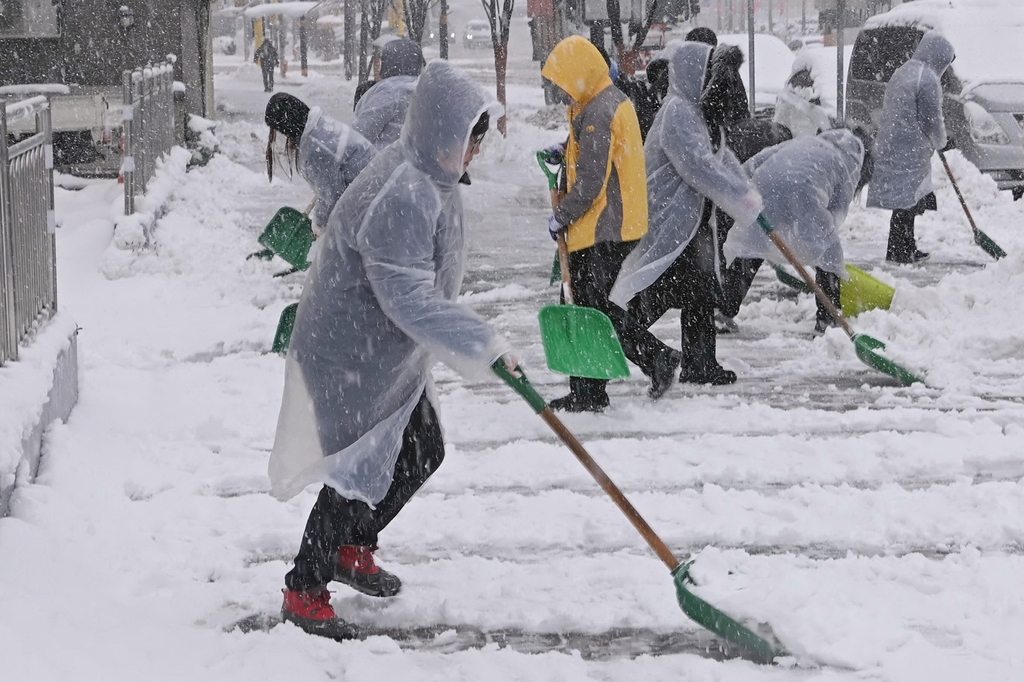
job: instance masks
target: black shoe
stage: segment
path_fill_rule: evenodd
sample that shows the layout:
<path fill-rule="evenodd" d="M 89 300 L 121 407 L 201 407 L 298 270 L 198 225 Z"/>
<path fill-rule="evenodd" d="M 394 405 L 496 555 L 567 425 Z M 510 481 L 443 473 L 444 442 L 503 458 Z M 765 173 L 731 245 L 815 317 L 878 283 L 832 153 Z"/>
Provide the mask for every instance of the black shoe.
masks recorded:
<path fill-rule="evenodd" d="M 681 371 L 679 381 L 683 383 L 708 384 L 718 386 L 728 385 L 736 382 L 737 376 L 733 371 L 725 369 L 716 363 L 713 366 L 697 370 L 693 369 L 685 369 Z"/>
<path fill-rule="evenodd" d="M 655 361 L 651 376 L 651 385 L 648 391 L 648 396 L 654 400 L 658 399 L 664 395 L 670 387 L 674 378 L 675 370 L 679 367 L 681 359 L 681 354 L 673 350 L 659 356 Z"/>
<path fill-rule="evenodd" d="M 930 254 L 916 249 L 912 254 L 908 255 L 902 254 L 887 254 L 886 261 L 902 264 L 913 264 L 923 262 L 930 258 Z"/>
<path fill-rule="evenodd" d="M 330 592 L 321 587 L 306 591 L 283 590 L 284 598 L 281 614 L 282 620 L 294 624 L 307 633 L 341 641 L 356 638 L 359 630 L 353 625 L 337 617 L 330 603 Z"/>
<path fill-rule="evenodd" d="M 582 412 L 601 412 L 609 406 L 610 402 L 606 392 L 600 398 L 592 398 L 584 397 L 579 394 L 570 392 L 569 394 L 561 398 L 550 401 L 548 405 L 552 410 L 577 413 Z"/>
<path fill-rule="evenodd" d="M 380 597 L 388 597 L 396 595 L 401 589 L 402 583 L 398 577 L 376 565 L 373 556 L 376 546 L 345 545 L 340 548 L 335 565 L 333 579 L 369 596 Z"/>
<path fill-rule="evenodd" d="M 725 315 L 716 309 L 714 317 L 714 323 L 718 334 L 730 334 L 739 332 L 739 328 L 734 319 Z"/>

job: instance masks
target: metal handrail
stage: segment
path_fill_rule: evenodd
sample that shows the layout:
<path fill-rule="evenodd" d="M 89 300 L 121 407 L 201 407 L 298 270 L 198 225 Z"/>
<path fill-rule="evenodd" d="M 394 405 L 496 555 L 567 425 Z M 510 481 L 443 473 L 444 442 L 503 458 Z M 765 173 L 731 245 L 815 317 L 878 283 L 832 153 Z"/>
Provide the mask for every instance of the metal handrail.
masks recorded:
<path fill-rule="evenodd" d="M 159 158 L 170 151 L 174 143 L 174 119 L 173 66 L 169 61 L 160 64 L 122 72 L 122 87 L 124 103 L 122 176 L 125 184 L 125 214 L 130 215 L 135 212 L 136 198 L 145 194 L 148 183 L 152 178 Z"/>

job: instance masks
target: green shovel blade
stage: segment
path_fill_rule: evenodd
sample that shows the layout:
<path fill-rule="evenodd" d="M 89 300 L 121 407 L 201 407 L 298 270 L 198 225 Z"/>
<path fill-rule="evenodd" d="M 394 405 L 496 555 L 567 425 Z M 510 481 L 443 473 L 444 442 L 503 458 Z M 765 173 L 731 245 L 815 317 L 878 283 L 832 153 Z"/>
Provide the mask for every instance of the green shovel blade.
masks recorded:
<path fill-rule="evenodd" d="M 572 305 L 550 305 L 542 308 L 539 315 L 542 340 L 549 369 L 566 375 L 598 379 L 615 379 L 629 376 L 629 369 L 619 340 L 610 319 L 603 313 L 595 309 Z"/>
<path fill-rule="evenodd" d="M 885 344 L 874 338 L 864 334 L 856 334 L 852 338 L 858 358 L 866 364 L 896 379 L 901 385 L 908 386 L 914 383 L 920 383 L 924 384 L 924 380 L 876 352 L 885 349 Z"/>
<path fill-rule="evenodd" d="M 309 251 L 315 239 L 312 229 L 312 223 L 308 216 L 293 208 L 283 207 L 275 215 L 258 238 L 258 242 L 263 246 L 271 250 L 298 270 L 306 270 L 309 266 L 308 257 Z"/>
<path fill-rule="evenodd" d="M 679 605 L 686 615 L 697 623 L 726 640 L 747 650 L 759 663 L 771 663 L 776 657 L 789 655 L 784 649 L 773 644 L 690 591 L 685 583 L 692 580 L 687 573 L 692 562 L 681 565 L 672 571 Z"/>
<path fill-rule="evenodd" d="M 997 260 L 1007 256 L 1006 252 L 985 233 L 981 229 L 974 228 L 974 240 L 977 245 L 981 247 L 984 251 Z"/>
<path fill-rule="evenodd" d="M 802 279 L 791 274 L 783 267 L 775 264 L 774 268 L 778 280 L 785 285 L 803 293 L 810 293 L 811 290 Z"/>
<path fill-rule="evenodd" d="M 287 352 L 297 313 L 298 303 L 295 303 L 288 306 L 282 311 L 275 334 L 272 346 L 272 352 L 277 353 L 285 353 Z"/>

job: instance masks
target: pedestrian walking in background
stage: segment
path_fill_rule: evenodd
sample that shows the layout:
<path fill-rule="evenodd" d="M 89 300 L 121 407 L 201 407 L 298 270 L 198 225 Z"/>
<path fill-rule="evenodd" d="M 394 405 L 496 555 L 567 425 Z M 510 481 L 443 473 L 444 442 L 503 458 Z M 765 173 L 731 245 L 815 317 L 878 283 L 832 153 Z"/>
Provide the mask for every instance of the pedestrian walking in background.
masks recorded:
<path fill-rule="evenodd" d="M 569 109 L 570 136 L 565 151 L 564 195 L 548 222 L 552 238 L 564 231 L 569 253 L 569 275 L 575 303 L 602 311 L 609 316 L 618 333 L 626 355 L 651 379 L 650 397 L 659 398 L 670 385 L 679 355 L 647 331 L 629 322 L 623 310 L 609 303 L 608 294 L 625 258 L 647 230 L 648 206 L 643 145 L 635 109 L 626 95 L 613 85 L 608 66 L 596 47 L 580 36 L 570 36 L 554 47 L 545 64 L 542 74 L 572 99 Z M 599 411 L 608 406 L 607 381 L 570 376 L 570 394 L 550 402 L 552 409 L 571 411 Z"/>
<path fill-rule="evenodd" d="M 763 215 L 791 249 L 803 265 L 816 267 L 816 280 L 838 310 L 841 306 L 840 297 L 841 278 L 846 278 L 844 255 L 837 231 L 845 220 L 851 202 L 866 180 L 862 172 L 865 153 L 863 142 L 848 129 L 834 129 L 813 137 L 803 137 L 765 149 L 744 164 L 764 202 Z M 753 259 L 758 268 L 764 258 L 779 262 L 784 260 L 758 223 L 734 225 L 724 245 L 724 252 L 727 263 L 739 258 Z M 837 322 L 818 300 L 815 331 L 820 333 Z M 724 312 L 731 317 L 735 315 L 742 300 L 742 294 Z"/>
<path fill-rule="evenodd" d="M 286 156 L 298 173 L 312 188 L 317 202 L 312 217 L 321 232 L 326 227 L 330 213 L 342 194 L 376 154 L 374 147 L 364 138 L 350 127 L 323 114 L 318 106 L 311 108 L 297 98 L 287 93 L 279 93 L 272 96 L 266 107 L 265 120 L 271 131 L 267 149 L 268 177 L 272 180 L 275 163 L 274 148 L 276 133 L 286 136 Z"/>
<path fill-rule="evenodd" d="M 333 610 L 326 584 L 337 580 L 373 597 L 398 594 L 402 581 L 374 563 L 379 535 L 443 461 L 444 449 L 430 369 L 439 360 L 469 376 L 482 376 L 508 347 L 491 325 L 457 301 L 465 269 L 466 239 L 459 183 L 479 149 L 489 124 L 488 101 L 475 83 L 448 63 L 438 59 L 425 68 L 410 103 L 408 119 L 399 141 L 377 155 L 344 193 L 330 219 L 328 234 L 310 269 L 300 301 L 286 363 L 285 390 L 268 471 L 274 496 L 286 501 L 311 484 L 324 484 L 308 519 L 293 569 L 285 577 L 283 618 L 312 633 L 337 638 L 351 636 L 353 630 Z M 505 364 L 514 371 L 515 362 L 506 357 Z"/>
<path fill-rule="evenodd" d="M 649 231 L 624 263 L 610 296 L 611 302 L 628 309 L 630 317 L 646 329 L 671 308 L 681 308 L 682 358 L 680 381 L 721 385 L 735 382 L 736 374 L 720 366 L 716 357 L 716 331 L 713 319 L 717 296 L 718 246 L 712 213 L 715 205 L 744 225 L 754 221 L 762 207 L 761 197 L 731 151 L 724 144 L 715 152 L 699 102 L 709 66 L 711 47 L 701 42 L 684 42 L 670 54 L 670 92 L 657 116 L 645 145 L 650 218 Z"/>
<path fill-rule="evenodd" d="M 898 263 L 913 263 L 923 261 L 929 255 L 917 248 L 915 233 L 915 217 L 937 207 L 931 177 L 931 157 L 937 151 L 947 147 L 947 137 L 943 117 L 941 76 L 955 58 L 954 47 L 940 34 L 930 30 L 924 34 L 912 58 L 896 69 L 886 86 L 879 129 L 873 146 L 874 168 L 867 198 L 867 206 L 892 210 L 886 260 Z"/>
<path fill-rule="evenodd" d="M 380 50 L 380 73 L 377 82 L 363 94 L 356 104 L 353 127 L 379 150 L 398 140 L 404 123 L 412 94 L 416 87 L 418 78 L 424 66 L 424 58 L 420 46 L 409 39 L 396 39 L 385 43 Z"/>
<path fill-rule="evenodd" d="M 269 39 L 265 39 L 260 46 L 254 53 L 254 61 L 259 63 L 262 74 L 265 92 L 272 92 L 274 88 L 274 70 L 280 62 L 277 49 Z"/>

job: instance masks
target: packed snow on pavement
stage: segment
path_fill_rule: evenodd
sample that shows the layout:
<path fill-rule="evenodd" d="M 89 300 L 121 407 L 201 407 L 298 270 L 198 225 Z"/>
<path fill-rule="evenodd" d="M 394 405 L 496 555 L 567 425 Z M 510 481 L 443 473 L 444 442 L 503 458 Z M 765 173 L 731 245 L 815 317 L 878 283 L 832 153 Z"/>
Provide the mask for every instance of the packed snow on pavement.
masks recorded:
<path fill-rule="evenodd" d="M 434 369 L 447 445 L 446 463 L 382 535 L 378 559 L 406 583 L 400 596 L 377 601 L 337 585 L 333 602 L 340 616 L 365 627 L 370 636 L 343 644 L 311 636 L 290 625 L 270 625 L 316 489 L 282 504 L 270 496 L 266 470 L 282 394 L 285 360 L 269 351 L 278 315 L 300 295 L 303 278 L 280 261 L 248 260 L 260 231 L 279 206 L 305 207 L 311 194 L 299 177 L 266 179 L 264 95 L 257 68 L 226 57 L 217 70 L 221 155 L 186 174 L 182 157 L 169 158 L 159 173 L 176 187 L 146 249 L 114 235 L 122 188 L 111 180 L 57 187 L 60 308 L 81 327 L 81 398 L 69 421 L 49 428 L 40 478 L 17 491 L 11 516 L 0 521 L 0 643 L 5 677 L 14 680 L 394 680 L 1013 680 L 1024 672 L 1024 404 L 1024 208 L 954 152 L 948 155 L 978 224 L 1011 255 L 996 263 L 973 244 L 970 228 L 936 158 L 938 210 L 918 219 L 919 241 L 933 258 L 919 267 L 883 264 L 889 213 L 855 204 L 842 231 L 847 258 L 898 289 L 891 310 L 862 313 L 852 325 L 886 342 L 892 358 L 926 375 L 928 385 L 905 388 L 861 364 L 841 330 L 813 338 L 815 302 L 784 287 L 764 267 L 737 319 L 741 333 L 719 337 L 719 357 L 740 379 L 728 388 L 676 386 L 655 403 L 640 372 L 609 386 L 613 405 L 602 414 L 566 415 L 564 420 L 679 557 L 694 560 L 695 592 L 745 623 L 767 623 L 792 656 L 766 667 L 733 657 L 680 611 L 669 574 L 632 527 L 528 406 L 497 380 L 468 382 L 441 364 Z M 463 193 L 469 214 L 470 258 L 463 300 L 500 327 L 543 396 L 562 396 L 568 382 L 546 370 L 535 314 L 558 296 L 548 279 L 554 249 L 544 229 L 551 206 L 533 152 L 565 137 L 564 111 L 545 106 L 528 48 L 512 52 L 508 139 L 489 133 Z M 282 88 L 349 121 L 353 83 L 326 68 L 304 79 L 290 72 Z M 455 52 L 454 63 L 492 89 L 489 58 Z M 670 312 L 653 331 L 678 348 L 679 318 Z"/>

